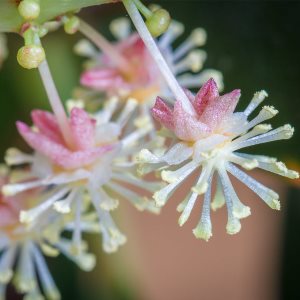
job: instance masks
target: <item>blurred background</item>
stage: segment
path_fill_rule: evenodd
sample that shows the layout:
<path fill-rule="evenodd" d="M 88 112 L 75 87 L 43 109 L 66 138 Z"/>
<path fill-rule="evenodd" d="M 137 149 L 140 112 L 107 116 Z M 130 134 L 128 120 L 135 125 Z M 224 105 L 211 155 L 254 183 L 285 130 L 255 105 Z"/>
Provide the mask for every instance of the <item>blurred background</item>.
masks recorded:
<path fill-rule="evenodd" d="M 237 190 L 242 200 L 252 208 L 253 216 L 243 221 L 241 233 L 233 237 L 225 234 L 226 215 L 225 208 L 213 215 L 214 235 L 209 243 L 194 239 L 191 230 L 197 222 L 201 207 L 183 229 L 178 227 L 176 209 L 181 191 L 168 204 L 159 217 L 137 212 L 123 202 L 117 216 L 119 226 L 128 237 L 128 242 L 117 254 L 103 255 L 99 238 L 89 238 L 92 250 L 98 254 L 98 264 L 93 272 L 86 274 L 62 257 L 48 262 L 62 294 L 62 299 L 107 300 L 159 300 L 202 299 L 214 300 L 225 299 L 238 300 L 299 299 L 298 283 L 300 278 L 300 182 L 293 184 L 275 176 L 253 172 L 254 176 L 280 193 L 283 207 L 281 212 L 271 211 L 256 197 L 237 183 Z M 300 1 L 191 1 L 155 1 L 170 11 L 173 18 L 185 24 L 186 29 L 185 36 L 195 27 L 204 27 L 208 35 L 208 42 L 203 48 L 209 53 L 205 66 L 223 71 L 226 92 L 239 87 L 242 91 L 240 108 L 246 107 L 254 92 L 264 89 L 270 94 L 265 103 L 275 106 L 280 112 L 272 123 L 274 128 L 290 122 L 296 129 L 293 139 L 257 147 L 255 151 L 277 157 L 287 162 L 288 166 L 300 169 L 300 98 L 299 93 L 300 71 Z M 29 121 L 32 107 L 49 109 L 44 91 L 37 72 L 24 70 L 16 62 L 16 54 L 22 43 L 21 37 L 11 34 L 8 38 L 10 52 L 0 71 L 0 94 L 1 108 L 0 113 L 1 135 L 0 153 L 3 157 L 6 148 L 13 145 L 28 150 L 16 131 L 15 120 Z M 68 36 L 59 31 L 47 36 L 44 41 L 49 63 L 61 97 L 65 100 L 71 97 L 73 89 L 78 83 L 82 60 L 73 54 L 73 46 L 81 35 Z M 82 10 L 81 16 L 109 37 L 108 24 L 114 18 L 126 15 L 121 3 Z M 14 299 L 12 290 L 10 298 Z"/>

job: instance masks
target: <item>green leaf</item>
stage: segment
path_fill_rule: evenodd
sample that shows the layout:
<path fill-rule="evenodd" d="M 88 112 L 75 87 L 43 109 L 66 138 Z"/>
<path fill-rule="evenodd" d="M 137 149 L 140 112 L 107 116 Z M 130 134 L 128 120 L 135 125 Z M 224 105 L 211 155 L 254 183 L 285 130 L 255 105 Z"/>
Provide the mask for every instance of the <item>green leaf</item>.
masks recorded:
<path fill-rule="evenodd" d="M 36 21 L 39 23 L 44 23 L 42 22 L 48 21 L 60 15 L 70 11 L 79 9 L 85 7 L 103 4 L 103 3 L 114 2 L 113 0 L 40 0 L 41 12 L 39 17 Z M 0 0 L 0 32 L 18 32 L 23 22 L 24 22 L 20 16 L 17 9 L 18 3 L 21 1 L 17 0 Z"/>

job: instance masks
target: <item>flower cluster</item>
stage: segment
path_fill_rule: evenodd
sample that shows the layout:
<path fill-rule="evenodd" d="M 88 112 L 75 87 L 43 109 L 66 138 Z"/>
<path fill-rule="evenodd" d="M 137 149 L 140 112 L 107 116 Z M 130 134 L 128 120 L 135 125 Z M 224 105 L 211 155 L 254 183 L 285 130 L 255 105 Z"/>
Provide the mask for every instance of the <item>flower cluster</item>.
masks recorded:
<path fill-rule="evenodd" d="M 264 106 L 257 116 L 249 120 L 249 116 L 267 96 L 265 91 L 257 92 L 244 112 L 234 112 L 240 97 L 239 89 L 221 96 L 218 92 L 223 89 L 222 73 L 212 69 L 202 70 L 206 57 L 206 52 L 197 48 L 206 43 L 206 32 L 201 28 L 196 28 L 181 45 L 173 50 L 172 44 L 184 31 L 184 25 L 171 20 L 168 12 L 160 8 L 149 10 L 138 0 L 123 0 L 124 5 L 137 30 L 133 31 L 128 19 L 123 18 L 112 21 L 110 28 L 117 40 L 111 43 L 89 25 L 70 12 L 53 20 L 39 25 L 40 4 L 38 0 L 21 0 L 17 8 L 23 23 L 20 32 L 26 44 L 18 51 L 17 59 L 24 68 L 38 68 L 53 113 L 36 109 L 31 114 L 33 124 L 29 126 L 21 121 L 17 121 L 18 132 L 32 149 L 30 155 L 15 148 L 8 149 L 5 158 L 6 165 L 0 167 L 0 300 L 5 298 L 6 285 L 10 282 L 28 299 L 60 299 L 60 295 L 49 272 L 44 256 L 56 256 L 61 253 L 73 261 L 84 271 L 92 270 L 96 263 L 95 256 L 88 251 L 88 246 L 84 239 L 84 233 L 100 234 L 102 240 L 103 250 L 108 253 L 114 252 L 126 242 L 126 237 L 118 228 L 113 218 L 113 212 L 123 200 L 127 200 L 139 210 L 158 213 L 181 183 L 194 173 L 199 175 L 187 196 L 178 207 L 180 226 L 186 222 L 199 196 L 205 194 L 201 218 L 194 231 L 195 237 L 208 240 L 212 234 L 210 207 L 214 210 L 226 204 L 228 213 L 227 233 L 236 234 L 241 228 L 240 219 L 250 216 L 250 209 L 239 200 L 228 173 L 239 179 L 273 209 L 280 209 L 279 195 L 249 176 L 241 168 L 248 170 L 258 168 L 290 178 L 299 178 L 298 173 L 289 169 L 281 162 L 266 156 L 240 153 L 240 149 L 272 141 L 291 138 L 294 129 L 288 124 L 273 130 L 270 125 L 262 123 L 276 115 L 277 111 L 271 106 Z M 80 32 L 91 41 L 82 40 L 75 47 L 75 52 L 89 58 L 80 77 L 81 93 L 74 92 L 75 100 L 68 101 L 66 112 L 53 81 L 41 41 L 42 36 L 62 25 L 68 34 Z M 162 181 L 147 181 L 142 176 L 153 171 L 160 173 Z M 0 66 L 2 61 L 4 40 L 0 34 Z M 165 127 L 156 135 L 155 120 Z M 212 200 L 212 183 L 216 181 L 216 191 Z M 96 109 L 89 110 L 89 103 L 96 101 Z M 201 88 L 195 96 L 190 88 Z"/>
<path fill-rule="evenodd" d="M 143 149 L 137 157 L 143 170 L 143 164 L 154 164 L 156 169 L 161 169 L 161 178 L 169 184 L 155 193 L 153 197 L 158 207 L 164 206 L 172 194 L 191 174 L 198 170 L 199 176 L 186 198 L 178 207 L 178 211 L 182 213 L 178 221 L 181 226 L 187 221 L 194 206 L 199 196 L 204 194 L 204 199 L 202 213 L 199 223 L 193 232 L 196 237 L 208 240 L 212 235 L 212 226 L 210 218 L 210 207 L 214 210 L 226 204 L 228 214 L 227 233 L 234 234 L 241 230 L 240 219 L 247 217 L 251 214 L 250 209 L 241 202 L 235 192 L 228 174 L 230 173 L 258 195 L 269 206 L 274 209 L 280 210 L 279 195 L 255 180 L 239 168 L 241 167 L 247 170 L 258 168 L 278 174 L 292 179 L 300 177 L 298 173 L 290 170 L 282 163 L 273 158 L 265 156 L 240 153 L 239 150 L 251 146 L 278 140 L 291 138 L 294 130 L 289 124 L 273 130 L 270 124 L 261 123 L 275 116 L 278 112 L 273 106 L 264 106 L 255 118 L 248 120 L 249 116 L 266 97 L 267 93 L 263 91 L 257 92 L 246 109 L 242 112 L 234 112 L 240 96 L 240 90 L 235 90 L 230 93 L 220 96 L 215 81 L 211 79 L 194 95 L 187 91 L 190 102 L 193 107 L 193 115 L 184 110 L 180 101 L 176 101 L 172 110 L 159 96 L 152 110 L 153 117 L 174 134 L 175 143 L 167 152 L 160 156 L 153 154 L 148 149 Z M 217 187 L 212 203 L 211 198 L 213 176 L 217 182 Z"/>
<path fill-rule="evenodd" d="M 87 68 L 82 74 L 80 80 L 81 85 L 86 89 L 79 94 L 86 100 L 89 98 L 94 99 L 95 97 L 99 100 L 98 93 L 103 93 L 107 96 L 117 96 L 124 101 L 129 97 L 133 97 L 138 101 L 139 107 L 139 118 L 140 122 L 152 120 L 149 112 L 155 101 L 156 96 L 160 95 L 167 98 L 172 101 L 171 93 L 167 83 L 144 43 L 139 35 L 131 29 L 130 21 L 126 18 L 120 18 L 111 22 L 110 29 L 117 41 L 114 45 L 109 47 L 110 43 L 103 38 L 97 40 L 97 44 L 102 52 L 99 52 L 88 40 L 84 39 L 78 42 L 74 48 L 76 53 L 89 58 L 86 64 Z M 213 69 L 202 69 L 207 56 L 206 52 L 198 47 L 203 46 L 206 41 L 206 31 L 202 28 L 194 29 L 190 35 L 179 47 L 174 50 L 172 44 L 184 31 L 184 25 L 176 21 L 172 21 L 168 29 L 157 41 L 158 46 L 172 72 L 176 77 L 180 85 L 186 88 L 192 88 L 197 87 L 205 82 L 212 76 L 218 83 L 221 89 L 223 86 L 222 74 L 218 71 Z M 82 32 L 90 35 L 89 28 L 85 23 Z"/>

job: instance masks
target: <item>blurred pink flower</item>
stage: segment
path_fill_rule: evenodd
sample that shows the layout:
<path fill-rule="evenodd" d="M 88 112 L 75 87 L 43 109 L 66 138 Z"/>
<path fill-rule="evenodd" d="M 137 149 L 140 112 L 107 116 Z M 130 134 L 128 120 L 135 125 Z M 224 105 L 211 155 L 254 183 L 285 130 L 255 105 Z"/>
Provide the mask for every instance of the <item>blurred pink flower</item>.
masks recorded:
<path fill-rule="evenodd" d="M 80 82 L 84 86 L 108 93 L 113 95 L 120 94 L 126 94 L 138 99 L 145 99 L 148 93 L 152 95 L 155 90 L 159 90 L 159 86 L 161 78 L 159 71 L 140 37 L 136 34 L 131 34 L 126 40 L 120 41 L 114 46 L 126 60 L 128 64 L 125 69 L 121 69 L 114 60 L 113 60 L 104 53 L 100 57 L 101 65 L 86 71 L 81 76 Z"/>
<path fill-rule="evenodd" d="M 65 143 L 54 115 L 48 112 L 37 110 L 32 111 L 32 119 L 37 130 L 29 127 L 24 123 L 19 121 L 17 125 L 19 132 L 25 140 L 33 149 L 47 157 L 55 164 L 65 169 L 73 169 L 91 164 L 105 153 L 113 149 L 113 145 L 97 145 L 96 137 L 95 120 L 91 119 L 85 111 L 79 108 L 73 108 L 70 114 L 70 119 L 69 121 L 73 137 L 74 144 L 72 149 Z"/>

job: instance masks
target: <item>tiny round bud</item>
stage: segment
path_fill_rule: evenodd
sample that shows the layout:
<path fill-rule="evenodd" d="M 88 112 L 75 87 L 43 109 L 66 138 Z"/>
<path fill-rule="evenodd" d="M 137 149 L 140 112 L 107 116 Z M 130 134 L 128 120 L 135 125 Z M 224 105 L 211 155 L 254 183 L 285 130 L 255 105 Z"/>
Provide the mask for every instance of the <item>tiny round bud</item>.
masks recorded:
<path fill-rule="evenodd" d="M 26 45 L 19 49 L 17 56 L 18 63 L 23 67 L 27 69 L 30 69 L 37 68 L 40 64 L 45 58 L 45 53 L 43 47 L 35 45 Z"/>
<path fill-rule="evenodd" d="M 38 17 L 40 13 L 40 6 L 38 0 L 24 0 L 22 1 L 21 1 L 18 7 L 19 14 L 26 20 L 32 20 L 38 18 Z"/>
<path fill-rule="evenodd" d="M 153 37 L 157 37 L 164 33 L 168 28 L 171 20 L 170 14 L 166 10 L 162 9 L 157 9 L 159 10 L 154 11 L 151 17 L 147 19 L 146 24 L 149 30 Z"/>
<path fill-rule="evenodd" d="M 78 17 L 74 16 L 73 16 L 69 18 L 67 18 L 69 19 L 65 22 L 64 27 L 65 32 L 69 34 L 73 34 L 76 33 L 80 25 L 80 21 Z"/>

